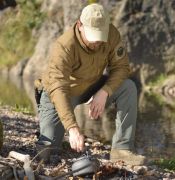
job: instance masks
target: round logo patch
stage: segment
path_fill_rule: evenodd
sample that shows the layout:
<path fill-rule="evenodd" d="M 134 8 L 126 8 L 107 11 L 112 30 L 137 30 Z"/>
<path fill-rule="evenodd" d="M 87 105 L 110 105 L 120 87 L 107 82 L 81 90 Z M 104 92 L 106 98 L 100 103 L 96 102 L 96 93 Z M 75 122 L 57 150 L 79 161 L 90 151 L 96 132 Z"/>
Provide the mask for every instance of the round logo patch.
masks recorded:
<path fill-rule="evenodd" d="M 124 52 L 124 48 L 123 47 L 119 47 L 117 51 L 117 54 L 120 58 L 122 56 Z"/>

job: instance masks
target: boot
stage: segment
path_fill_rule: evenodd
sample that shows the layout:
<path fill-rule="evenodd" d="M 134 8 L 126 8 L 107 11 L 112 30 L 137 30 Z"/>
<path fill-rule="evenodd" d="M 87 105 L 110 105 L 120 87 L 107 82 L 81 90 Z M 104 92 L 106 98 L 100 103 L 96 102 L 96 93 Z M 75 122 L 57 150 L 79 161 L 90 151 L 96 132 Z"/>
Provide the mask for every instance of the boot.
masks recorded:
<path fill-rule="evenodd" d="M 143 165 L 146 161 L 144 160 L 146 160 L 145 156 L 139 155 L 136 154 L 129 150 L 122 150 L 116 149 L 112 149 L 110 154 L 110 158 L 112 162 L 115 162 L 120 160 L 124 161 L 127 165 Z"/>
<path fill-rule="evenodd" d="M 47 141 L 40 141 L 36 142 L 36 149 L 38 154 L 39 160 L 43 160 L 44 163 L 49 163 L 50 160 L 51 148 L 52 150 L 51 146 L 51 142 Z"/>

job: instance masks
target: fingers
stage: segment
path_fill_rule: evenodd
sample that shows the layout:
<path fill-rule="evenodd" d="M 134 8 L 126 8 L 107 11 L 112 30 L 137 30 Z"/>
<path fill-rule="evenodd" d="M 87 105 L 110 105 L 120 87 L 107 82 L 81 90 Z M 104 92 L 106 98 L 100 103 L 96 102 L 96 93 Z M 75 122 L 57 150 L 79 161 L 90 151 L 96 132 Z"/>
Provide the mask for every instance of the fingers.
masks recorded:
<path fill-rule="evenodd" d="M 93 97 L 92 102 L 91 100 L 89 111 L 89 115 L 92 119 L 96 119 L 100 116 L 101 116 L 104 110 L 106 102 L 108 95 L 108 93 L 102 89 L 100 89 Z"/>
<path fill-rule="evenodd" d="M 91 119 L 97 119 L 100 115 L 101 117 L 101 115 L 103 111 L 103 110 L 96 108 L 92 111 L 90 110 L 89 112 Z"/>
<path fill-rule="evenodd" d="M 96 119 L 100 116 L 101 116 L 104 110 L 104 107 L 103 106 L 91 104 L 90 108 L 89 109 L 89 115 L 91 119 Z"/>
<path fill-rule="evenodd" d="M 77 145 L 77 152 L 80 152 L 84 150 L 84 136 L 81 136 L 81 137 L 78 142 Z"/>
<path fill-rule="evenodd" d="M 71 148 L 78 152 L 80 152 L 84 150 L 84 137 L 85 136 L 81 135 L 77 137 L 70 138 L 70 144 Z"/>

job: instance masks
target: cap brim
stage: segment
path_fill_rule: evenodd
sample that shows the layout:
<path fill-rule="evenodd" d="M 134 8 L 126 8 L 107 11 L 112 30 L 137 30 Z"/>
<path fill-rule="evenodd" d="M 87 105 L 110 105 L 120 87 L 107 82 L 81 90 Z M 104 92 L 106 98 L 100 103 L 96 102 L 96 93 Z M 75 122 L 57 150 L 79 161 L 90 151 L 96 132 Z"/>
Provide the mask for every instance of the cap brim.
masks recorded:
<path fill-rule="evenodd" d="M 85 34 L 87 40 L 91 42 L 92 40 L 92 42 L 96 41 L 100 41 L 107 42 L 108 40 L 108 36 L 109 28 L 105 28 L 104 30 L 98 30 L 90 28 L 91 27 L 84 26 L 84 30 Z"/>

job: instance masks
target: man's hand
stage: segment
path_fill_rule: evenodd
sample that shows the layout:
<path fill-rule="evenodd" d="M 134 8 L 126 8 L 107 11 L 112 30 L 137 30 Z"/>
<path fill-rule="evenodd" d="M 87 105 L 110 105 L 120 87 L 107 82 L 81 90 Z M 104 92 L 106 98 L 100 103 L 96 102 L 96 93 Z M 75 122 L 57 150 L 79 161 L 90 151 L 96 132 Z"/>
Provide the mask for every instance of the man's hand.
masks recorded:
<path fill-rule="evenodd" d="M 74 128 L 70 128 L 69 131 L 69 141 L 72 149 L 77 150 L 75 151 L 79 152 L 84 150 L 84 137 L 80 132 L 78 128 L 79 127 L 72 127 Z"/>
<path fill-rule="evenodd" d="M 100 116 L 101 116 L 104 110 L 106 102 L 108 95 L 108 93 L 102 89 L 100 89 L 93 97 L 92 101 L 90 102 L 89 115 L 91 119 L 96 119 Z"/>

